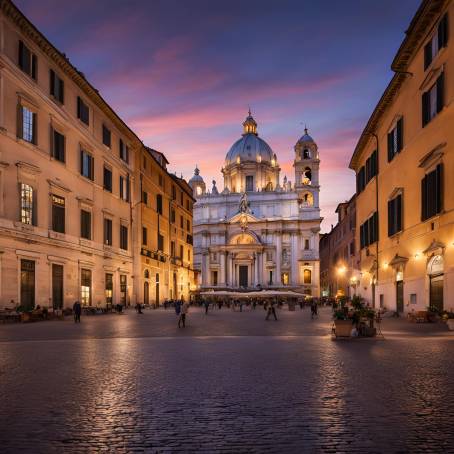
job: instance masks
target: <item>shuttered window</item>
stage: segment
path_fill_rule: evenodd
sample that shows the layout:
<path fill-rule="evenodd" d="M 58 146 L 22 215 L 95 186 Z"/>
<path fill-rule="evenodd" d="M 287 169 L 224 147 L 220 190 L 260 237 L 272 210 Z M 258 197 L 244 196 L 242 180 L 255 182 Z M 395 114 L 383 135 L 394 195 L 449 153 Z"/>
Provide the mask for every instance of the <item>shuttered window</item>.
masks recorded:
<path fill-rule="evenodd" d="M 446 13 L 442 18 L 437 26 L 437 30 L 430 40 L 424 47 L 424 70 L 426 70 L 439 52 L 443 48 L 447 46 L 448 38 L 448 14 Z"/>
<path fill-rule="evenodd" d="M 110 219 L 105 218 L 104 221 L 104 244 L 110 246 L 112 246 L 112 220 Z"/>
<path fill-rule="evenodd" d="M 362 166 L 357 174 L 357 194 L 358 194 L 364 190 L 365 186 L 365 168 L 363 165 L 363 168 Z"/>
<path fill-rule="evenodd" d="M 388 162 L 390 162 L 395 156 L 397 154 L 402 150 L 403 146 L 403 118 L 400 118 L 397 122 L 395 127 L 388 133 Z"/>
<path fill-rule="evenodd" d="M 129 202 L 130 198 L 130 186 L 129 175 L 125 176 L 120 176 L 120 198 L 125 201 Z"/>
<path fill-rule="evenodd" d="M 444 104 L 444 72 L 442 72 L 435 83 L 431 88 L 422 94 L 422 123 L 423 127 L 427 125 L 443 108 Z"/>
<path fill-rule="evenodd" d="M 110 192 L 112 192 L 112 170 L 104 166 L 103 173 L 103 183 L 104 189 Z"/>
<path fill-rule="evenodd" d="M 391 236 L 398 232 L 402 231 L 402 215 L 403 217 L 402 208 L 402 194 L 400 194 L 393 199 L 388 201 L 388 236 Z"/>
<path fill-rule="evenodd" d="M 85 151 L 86 150 L 81 149 L 80 154 L 80 171 L 81 175 L 93 181 L 94 179 L 94 159 L 92 155 Z"/>
<path fill-rule="evenodd" d="M 361 249 L 370 245 L 378 241 L 378 213 L 376 212 L 360 226 L 360 245 Z"/>
<path fill-rule="evenodd" d="M 87 125 L 89 125 L 89 109 L 88 105 L 86 105 L 80 97 L 77 97 L 77 116 L 81 121 Z"/>
<path fill-rule="evenodd" d="M 425 175 L 421 182 L 421 220 L 424 221 L 440 213 L 443 208 L 443 164 L 439 164 L 434 170 Z"/>
<path fill-rule="evenodd" d="M 162 215 L 163 213 L 162 200 L 162 196 L 161 194 L 157 194 L 156 199 L 157 204 L 157 208 L 156 208 L 158 213 Z"/>
<path fill-rule="evenodd" d="M 162 235 L 158 233 L 158 250 L 164 252 L 164 239 Z"/>
<path fill-rule="evenodd" d="M 102 127 L 102 134 L 103 144 L 110 148 L 111 146 L 111 132 L 104 124 Z"/>
<path fill-rule="evenodd" d="M 128 248 L 128 227 L 124 225 L 120 225 L 120 248 L 124 250 L 127 250 Z"/>
<path fill-rule="evenodd" d="M 64 104 L 64 82 L 51 68 L 50 73 L 50 93 L 53 98 L 62 104 Z"/>
<path fill-rule="evenodd" d="M 91 212 L 82 209 L 81 212 L 81 237 L 88 240 L 91 240 Z"/>
<path fill-rule="evenodd" d="M 31 52 L 29 48 L 22 42 L 24 41 L 19 41 L 18 64 L 20 68 L 23 72 L 27 74 L 35 80 L 37 80 L 37 56 Z"/>
<path fill-rule="evenodd" d="M 128 146 L 124 143 L 122 139 L 119 139 L 119 154 L 121 159 L 127 163 L 129 163 L 129 150 Z"/>
<path fill-rule="evenodd" d="M 51 199 L 52 197 L 52 230 L 61 233 L 65 233 L 65 199 L 59 196 L 52 194 Z"/>
<path fill-rule="evenodd" d="M 61 134 L 57 131 L 51 127 L 51 146 L 52 150 L 51 154 L 53 158 L 61 162 L 65 162 L 65 136 Z"/>
<path fill-rule="evenodd" d="M 146 227 L 142 227 L 142 243 L 143 245 L 147 245 L 147 229 Z"/>
<path fill-rule="evenodd" d="M 20 138 L 32 144 L 37 145 L 37 114 L 25 106 L 18 105 L 18 113 L 17 124 L 18 128 L 17 135 Z"/>
<path fill-rule="evenodd" d="M 377 151 L 375 150 L 366 161 L 365 168 L 365 183 L 367 186 L 367 184 L 371 179 L 377 175 Z"/>

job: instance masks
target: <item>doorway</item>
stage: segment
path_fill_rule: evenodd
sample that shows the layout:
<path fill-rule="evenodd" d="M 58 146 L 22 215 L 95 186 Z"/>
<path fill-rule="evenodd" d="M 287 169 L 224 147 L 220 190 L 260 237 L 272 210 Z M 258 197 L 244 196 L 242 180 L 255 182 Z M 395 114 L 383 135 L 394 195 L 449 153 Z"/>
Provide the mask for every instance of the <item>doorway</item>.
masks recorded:
<path fill-rule="evenodd" d="M 240 265 L 239 268 L 239 286 L 242 287 L 248 287 L 248 266 L 246 265 Z"/>
<path fill-rule="evenodd" d="M 35 305 L 35 261 L 22 259 L 21 262 L 20 302 L 22 307 L 26 310 L 32 310 Z"/>
<path fill-rule="evenodd" d="M 57 264 L 52 264 L 52 301 L 54 309 L 63 309 L 63 265 Z"/>
<path fill-rule="evenodd" d="M 155 288 L 155 306 L 158 307 L 160 303 L 160 277 L 159 273 L 156 273 L 155 277 L 156 281 Z"/>
<path fill-rule="evenodd" d="M 443 311 L 443 275 L 438 275 L 436 276 L 430 276 L 430 306 L 433 306 L 441 312 Z"/>
<path fill-rule="evenodd" d="M 399 314 L 404 312 L 404 294 L 403 290 L 404 290 L 403 280 L 401 280 L 396 282 L 396 310 Z"/>

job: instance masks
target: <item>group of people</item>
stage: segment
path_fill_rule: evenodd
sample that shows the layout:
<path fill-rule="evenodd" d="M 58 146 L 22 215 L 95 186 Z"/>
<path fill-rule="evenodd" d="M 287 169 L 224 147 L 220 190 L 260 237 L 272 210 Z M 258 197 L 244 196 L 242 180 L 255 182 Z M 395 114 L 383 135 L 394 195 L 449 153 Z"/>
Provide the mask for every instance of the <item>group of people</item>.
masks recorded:
<path fill-rule="evenodd" d="M 176 314 L 178 317 L 178 328 L 185 328 L 186 324 L 186 318 L 189 311 L 189 304 L 183 299 L 181 300 L 177 300 L 174 302 L 174 306 Z"/>

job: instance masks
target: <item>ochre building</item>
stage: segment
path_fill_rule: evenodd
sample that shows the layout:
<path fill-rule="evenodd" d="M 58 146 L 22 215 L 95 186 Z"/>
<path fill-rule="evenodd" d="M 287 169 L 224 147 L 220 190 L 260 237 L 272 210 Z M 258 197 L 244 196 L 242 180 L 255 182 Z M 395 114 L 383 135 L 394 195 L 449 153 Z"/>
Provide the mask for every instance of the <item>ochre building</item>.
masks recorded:
<path fill-rule="evenodd" d="M 454 310 L 454 193 L 451 182 L 454 172 L 454 48 L 452 32 L 454 23 L 454 1 L 433 0 L 422 2 L 392 63 L 393 77 L 373 112 L 359 140 L 350 163 L 357 176 L 357 193 L 356 206 L 357 218 L 356 243 L 360 253 L 360 265 L 353 274 L 358 283 L 357 291 L 373 305 L 401 312 L 422 310 L 431 305 L 447 310 Z"/>

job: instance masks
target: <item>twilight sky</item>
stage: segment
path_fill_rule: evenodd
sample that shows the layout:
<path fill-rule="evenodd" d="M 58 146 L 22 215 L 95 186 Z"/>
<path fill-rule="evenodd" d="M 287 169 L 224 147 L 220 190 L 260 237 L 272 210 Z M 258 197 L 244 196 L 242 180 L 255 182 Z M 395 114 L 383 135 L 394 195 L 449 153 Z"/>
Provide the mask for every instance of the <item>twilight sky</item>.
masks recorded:
<path fill-rule="evenodd" d="M 336 222 L 335 207 L 354 193 L 354 174 L 348 168 L 349 159 L 361 131 L 391 76 L 390 63 L 419 4 L 419 0 L 324 0 L 221 0 L 15 0 L 18 7 L 60 51 L 64 52 L 126 122 L 146 144 L 165 153 L 170 162 L 169 169 L 189 179 L 197 162 L 209 189 L 213 178 L 223 187 L 220 170 L 229 147 L 241 136 L 243 122 L 249 105 L 258 124 L 258 132 L 272 147 L 282 168 L 281 181 L 285 174 L 293 182 L 293 146 L 302 134 L 305 122 L 319 147 L 321 162 L 321 187 L 322 231 L 327 231 Z"/>

